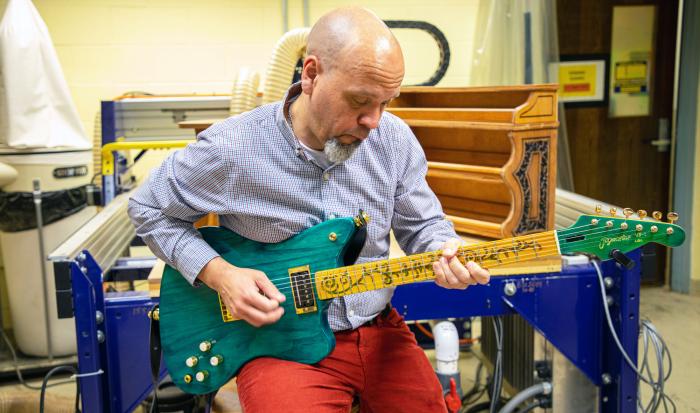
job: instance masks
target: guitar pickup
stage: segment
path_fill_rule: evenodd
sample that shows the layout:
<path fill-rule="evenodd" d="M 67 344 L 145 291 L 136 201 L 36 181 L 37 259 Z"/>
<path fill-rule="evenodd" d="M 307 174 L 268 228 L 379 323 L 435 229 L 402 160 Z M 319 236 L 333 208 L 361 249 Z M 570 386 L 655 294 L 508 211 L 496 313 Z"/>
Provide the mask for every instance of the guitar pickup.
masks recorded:
<path fill-rule="evenodd" d="M 305 266 L 295 267 L 288 270 L 294 301 L 295 309 L 297 314 L 304 314 L 317 311 L 316 299 L 315 298 L 314 289 L 309 266 Z"/>

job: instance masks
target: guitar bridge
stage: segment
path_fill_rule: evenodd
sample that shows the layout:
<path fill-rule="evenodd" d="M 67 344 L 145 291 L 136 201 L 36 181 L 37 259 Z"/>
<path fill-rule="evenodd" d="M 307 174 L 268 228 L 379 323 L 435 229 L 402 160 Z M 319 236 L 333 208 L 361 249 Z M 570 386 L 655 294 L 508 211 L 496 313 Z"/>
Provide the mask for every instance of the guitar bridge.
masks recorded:
<path fill-rule="evenodd" d="M 309 266 L 294 267 L 288 270 L 292 291 L 296 313 L 301 314 L 309 313 L 317 311 L 317 308 Z"/>

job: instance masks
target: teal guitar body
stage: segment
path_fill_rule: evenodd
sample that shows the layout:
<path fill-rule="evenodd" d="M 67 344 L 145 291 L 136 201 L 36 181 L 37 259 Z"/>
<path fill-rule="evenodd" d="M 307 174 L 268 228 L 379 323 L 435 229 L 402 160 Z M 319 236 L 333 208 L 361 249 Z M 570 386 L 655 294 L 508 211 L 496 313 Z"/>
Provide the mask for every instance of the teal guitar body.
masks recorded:
<path fill-rule="evenodd" d="M 268 356 L 310 364 L 318 362 L 331 352 L 336 342 L 327 320 L 327 308 L 330 302 L 310 298 L 316 309 L 299 314 L 297 307 L 308 307 L 309 291 L 300 291 L 298 287 L 293 295 L 290 280 L 290 269 L 308 266 L 310 277 L 317 271 L 344 266 L 344 258 L 351 240 L 357 231 L 353 218 L 338 218 L 321 223 L 281 243 L 267 244 L 251 241 L 223 227 L 207 227 L 200 229 L 203 239 L 228 262 L 238 267 L 256 269 L 264 272 L 286 297 L 284 314 L 278 322 L 259 328 L 254 327 L 242 320 L 225 321 L 218 294 L 203 284 L 193 288 L 176 269 L 166 266 L 161 283 L 159 312 L 161 340 L 165 362 L 175 384 L 187 393 L 202 394 L 214 391 L 230 380 L 246 362 L 257 357 Z M 311 287 L 315 297 L 315 287 L 312 282 L 302 282 L 302 286 Z"/>

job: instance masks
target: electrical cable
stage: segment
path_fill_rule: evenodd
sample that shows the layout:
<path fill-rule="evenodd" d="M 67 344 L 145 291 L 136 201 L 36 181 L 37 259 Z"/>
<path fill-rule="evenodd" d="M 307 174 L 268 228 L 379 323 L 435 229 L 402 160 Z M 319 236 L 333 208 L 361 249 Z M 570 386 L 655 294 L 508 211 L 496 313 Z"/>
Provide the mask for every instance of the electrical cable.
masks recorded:
<path fill-rule="evenodd" d="M 479 393 L 483 394 L 483 390 L 480 390 L 479 387 L 481 380 L 481 373 L 483 369 L 483 363 L 480 359 L 476 369 L 474 383 L 472 387 L 469 391 L 465 392 L 461 399 L 463 406 L 470 404 L 478 399 L 471 400 L 474 395 Z M 488 380 L 487 379 L 487 384 L 483 387 L 485 388 L 489 385 Z M 489 378 L 490 381 L 490 375 Z"/>
<path fill-rule="evenodd" d="M 39 413 L 44 413 L 44 405 L 45 393 L 48 386 L 48 381 L 51 377 L 54 374 L 61 371 L 67 371 L 71 372 L 75 375 L 77 374 L 77 370 L 73 367 L 68 365 L 62 365 L 54 368 L 47 373 L 43 380 L 41 388 L 40 399 Z M 79 405 L 80 392 L 79 383 L 80 382 L 76 381 L 76 393 L 74 409 L 75 412 L 80 412 L 78 405 Z"/>
<path fill-rule="evenodd" d="M 545 399 L 539 399 L 531 402 L 521 409 L 516 412 L 517 413 L 527 413 L 538 407 L 543 407 L 543 400 Z"/>
<path fill-rule="evenodd" d="M 528 400 L 536 396 L 552 394 L 552 384 L 548 382 L 540 382 L 529 387 L 521 391 L 512 397 L 500 411 L 499 409 L 499 413 L 513 413 L 518 406 Z"/>
<path fill-rule="evenodd" d="M 491 403 L 490 401 L 487 401 L 480 403 L 470 407 L 470 408 L 465 411 L 465 413 L 470 413 L 489 412 Z M 498 401 L 497 405 L 498 407 L 502 407 L 506 402 L 507 401 L 503 398 Z"/>
<path fill-rule="evenodd" d="M 384 22 L 390 29 L 415 29 L 425 31 L 434 39 L 437 44 L 440 56 L 438 67 L 433 75 L 426 81 L 412 86 L 435 86 L 444 76 L 450 64 L 450 51 L 449 44 L 443 32 L 434 25 L 424 21 L 402 20 L 385 20 Z"/>
<path fill-rule="evenodd" d="M 482 361 L 480 360 L 475 376 L 475 383 L 471 390 L 465 394 L 462 398 L 462 407 L 459 413 L 466 413 L 469 407 L 474 403 L 481 399 L 481 398 L 491 387 L 494 377 L 493 375 L 487 375 L 487 379 L 486 382 L 482 388 L 478 388 L 481 381 L 481 372 L 484 366 Z"/>
<path fill-rule="evenodd" d="M 670 376 L 672 368 L 671 355 L 665 342 L 654 325 L 648 320 L 641 320 L 641 332 L 644 350 L 641 368 L 638 368 L 624 349 L 615 330 L 607 303 L 605 286 L 602 271 L 596 259 L 591 259 L 592 263 L 597 272 L 602 299 L 603 307 L 610 333 L 623 358 L 639 379 L 650 386 L 652 390 L 652 398 L 646 406 L 642 403 L 640 387 L 639 385 L 637 401 L 640 411 L 645 413 L 654 412 L 662 405 L 665 412 L 676 412 L 676 406 L 672 399 L 664 392 L 664 385 Z M 657 368 L 657 376 L 655 380 L 648 359 L 648 350 L 650 341 L 656 356 Z M 668 372 L 665 372 L 664 361 L 668 357 Z M 669 405 L 673 409 L 669 411 Z"/>
<path fill-rule="evenodd" d="M 32 390 L 40 390 L 43 388 L 40 386 L 34 386 L 26 382 L 19 367 L 19 363 L 16 352 L 4 329 L 0 329 L 0 333 L 4 341 L 10 352 L 13 359 L 13 365 L 15 369 L 16 374 L 20 383 L 25 387 Z M 51 387 L 70 383 L 74 381 L 71 379 L 50 384 L 46 387 Z"/>
<path fill-rule="evenodd" d="M 493 385 L 489 410 L 490 413 L 496 413 L 496 411 L 499 406 L 501 399 L 501 391 L 503 375 L 502 365 L 503 337 L 503 326 L 501 316 L 496 316 L 491 319 L 494 329 L 497 351 L 496 361 L 494 366 L 493 381 Z"/>

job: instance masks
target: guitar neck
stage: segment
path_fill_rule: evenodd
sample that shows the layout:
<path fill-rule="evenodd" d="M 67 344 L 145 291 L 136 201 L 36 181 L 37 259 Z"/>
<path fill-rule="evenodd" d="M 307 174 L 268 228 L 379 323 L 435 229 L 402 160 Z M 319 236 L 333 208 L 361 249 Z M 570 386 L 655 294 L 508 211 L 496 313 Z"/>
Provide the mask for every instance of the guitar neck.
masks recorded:
<path fill-rule="evenodd" d="M 315 281 L 318 298 L 322 300 L 394 286 L 431 280 L 435 278 L 432 265 L 442 254 L 441 250 L 385 260 L 371 262 L 321 271 L 315 274 Z M 549 231 L 540 233 L 475 244 L 459 248 L 456 256 L 463 265 L 472 260 L 485 268 L 491 268 L 503 265 L 531 260 L 541 257 L 561 255 L 556 231 Z"/>

